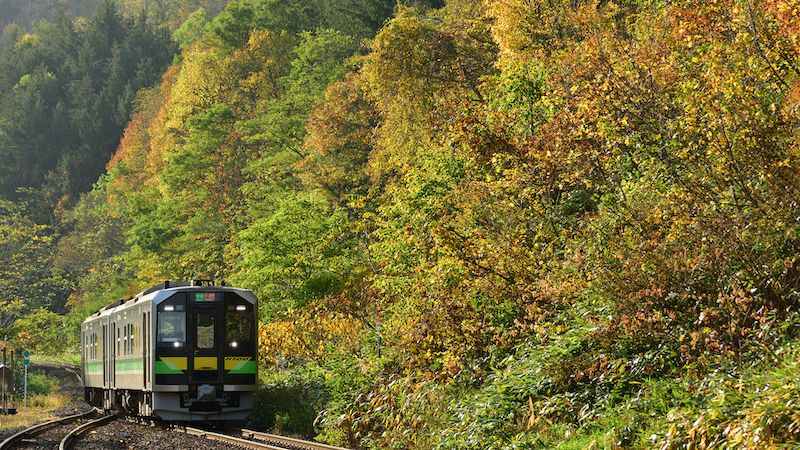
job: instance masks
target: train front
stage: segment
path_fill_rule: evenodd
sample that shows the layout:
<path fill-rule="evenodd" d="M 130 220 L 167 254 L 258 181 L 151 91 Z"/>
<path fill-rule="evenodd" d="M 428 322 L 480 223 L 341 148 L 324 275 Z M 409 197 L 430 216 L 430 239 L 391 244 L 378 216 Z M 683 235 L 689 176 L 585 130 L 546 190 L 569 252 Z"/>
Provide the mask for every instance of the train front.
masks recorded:
<path fill-rule="evenodd" d="M 153 413 L 164 420 L 208 421 L 221 420 L 244 420 L 253 410 L 257 371 L 257 354 L 256 297 L 249 291 L 227 287 L 193 286 L 160 291 L 154 300 L 155 318 L 155 351 L 153 367 L 154 379 L 153 390 Z"/>

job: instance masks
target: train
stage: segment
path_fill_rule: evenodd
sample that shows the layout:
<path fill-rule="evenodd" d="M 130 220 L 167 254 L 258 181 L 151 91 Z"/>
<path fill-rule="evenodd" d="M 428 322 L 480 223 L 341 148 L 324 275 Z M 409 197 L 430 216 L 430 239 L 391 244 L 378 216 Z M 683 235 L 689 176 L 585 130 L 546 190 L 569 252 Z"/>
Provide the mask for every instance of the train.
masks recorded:
<path fill-rule="evenodd" d="M 257 297 L 250 291 L 202 280 L 185 282 L 166 281 L 143 291 L 132 298 L 115 302 L 87 317 L 81 325 L 81 362 L 85 400 L 95 407 L 125 414 L 174 421 L 238 421 L 246 419 L 253 410 L 257 376 Z"/>

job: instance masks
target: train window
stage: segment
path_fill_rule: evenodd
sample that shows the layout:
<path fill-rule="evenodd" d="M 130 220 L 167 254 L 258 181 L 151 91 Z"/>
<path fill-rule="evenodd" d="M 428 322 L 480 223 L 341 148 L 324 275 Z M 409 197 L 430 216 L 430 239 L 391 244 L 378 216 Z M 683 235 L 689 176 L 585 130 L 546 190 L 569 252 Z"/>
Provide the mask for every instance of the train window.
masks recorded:
<path fill-rule="evenodd" d="M 161 347 L 170 347 L 177 348 L 184 347 L 186 342 L 186 293 L 181 292 L 173 295 L 158 306 L 157 329 L 157 344 Z"/>
<path fill-rule="evenodd" d="M 226 310 L 227 347 L 235 349 L 240 347 L 244 344 L 250 343 L 252 332 L 253 313 L 250 305 L 242 304 L 228 304 Z"/>
<path fill-rule="evenodd" d="M 130 337 L 129 341 L 130 345 L 130 350 L 131 354 L 134 354 L 134 347 L 135 349 L 134 342 L 134 327 L 132 323 L 130 326 Z"/>
<path fill-rule="evenodd" d="M 196 316 L 196 337 L 197 341 L 196 344 L 198 349 L 211 349 L 215 348 L 215 325 L 216 313 L 212 313 L 198 312 Z"/>
<path fill-rule="evenodd" d="M 158 334 L 159 342 L 173 343 L 178 346 L 186 340 L 185 336 L 186 332 L 185 315 L 185 311 L 176 311 L 163 311 L 159 312 L 158 321 Z"/>

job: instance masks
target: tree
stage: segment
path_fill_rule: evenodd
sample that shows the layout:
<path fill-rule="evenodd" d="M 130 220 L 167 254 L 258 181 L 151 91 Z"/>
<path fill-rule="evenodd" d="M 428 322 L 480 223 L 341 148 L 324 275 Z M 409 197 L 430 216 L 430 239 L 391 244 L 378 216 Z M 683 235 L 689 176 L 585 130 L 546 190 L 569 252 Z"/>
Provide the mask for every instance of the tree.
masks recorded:
<path fill-rule="evenodd" d="M 38 22 L 32 33 L 22 37 L 16 45 L 5 50 L 3 62 L 0 66 L 0 83 L 8 88 L 0 92 L 0 138 L 3 142 L 3 175 L 0 181 L 0 196 L 14 199 L 16 187 L 42 188 L 48 195 L 53 206 L 73 201 L 79 193 L 89 190 L 104 168 L 106 161 L 117 144 L 124 126 L 130 118 L 131 107 L 136 91 L 157 81 L 161 70 L 171 61 L 173 49 L 166 32 L 146 22 L 130 20 L 121 16 L 112 2 L 107 1 L 102 3 L 87 25 L 77 28 L 65 15 L 56 15 L 52 22 Z"/>
<path fill-rule="evenodd" d="M 187 17 L 187 18 L 180 27 L 173 32 L 173 38 L 178 44 L 182 51 L 186 51 L 189 47 L 200 39 L 205 33 L 208 26 L 211 21 L 210 17 L 204 8 L 200 8 Z"/>
<path fill-rule="evenodd" d="M 0 327 L 7 329 L 19 318 L 38 308 L 49 308 L 54 311 L 64 312 L 66 294 L 70 286 L 63 278 L 54 271 L 51 264 L 53 248 L 57 237 L 50 227 L 33 222 L 26 214 L 26 205 L 20 205 L 5 201 L 0 201 L 0 288 L 5 293 L 0 305 Z"/>

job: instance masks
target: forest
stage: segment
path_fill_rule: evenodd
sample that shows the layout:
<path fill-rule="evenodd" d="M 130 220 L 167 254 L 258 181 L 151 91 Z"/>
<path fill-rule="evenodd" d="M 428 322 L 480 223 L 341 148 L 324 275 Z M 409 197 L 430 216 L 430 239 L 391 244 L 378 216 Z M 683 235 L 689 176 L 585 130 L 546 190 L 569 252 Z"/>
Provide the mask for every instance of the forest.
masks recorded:
<path fill-rule="evenodd" d="M 0 334 L 38 353 L 77 354 L 79 323 L 98 308 L 164 280 L 215 279 L 252 290 L 259 296 L 260 392 L 251 425 L 355 449 L 585 449 L 608 448 L 703 449 L 793 448 L 800 442 L 800 0 L 126 0 L 6 1 L 0 8 Z"/>

